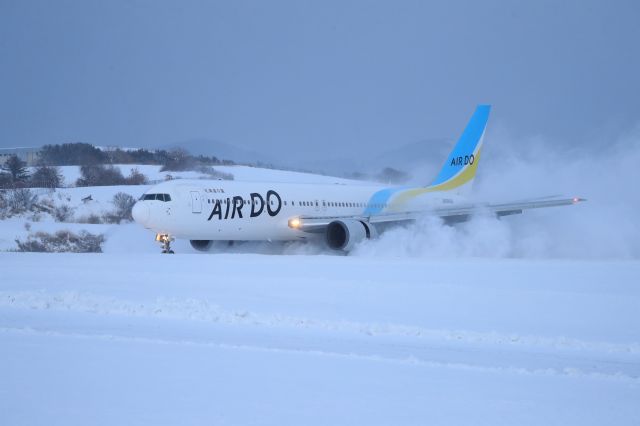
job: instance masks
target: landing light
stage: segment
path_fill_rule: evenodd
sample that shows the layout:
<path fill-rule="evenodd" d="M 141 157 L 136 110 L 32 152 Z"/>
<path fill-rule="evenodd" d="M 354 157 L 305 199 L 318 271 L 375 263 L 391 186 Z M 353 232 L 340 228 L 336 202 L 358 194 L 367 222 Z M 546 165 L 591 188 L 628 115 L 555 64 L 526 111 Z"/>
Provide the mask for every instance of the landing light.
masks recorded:
<path fill-rule="evenodd" d="M 156 236 L 155 241 L 163 243 L 167 241 L 172 241 L 172 240 L 169 235 L 165 234 L 156 234 Z"/>
<path fill-rule="evenodd" d="M 288 224 L 289 227 L 294 229 L 298 229 L 301 225 L 301 222 L 299 218 L 291 218 L 293 219 L 289 219 Z"/>

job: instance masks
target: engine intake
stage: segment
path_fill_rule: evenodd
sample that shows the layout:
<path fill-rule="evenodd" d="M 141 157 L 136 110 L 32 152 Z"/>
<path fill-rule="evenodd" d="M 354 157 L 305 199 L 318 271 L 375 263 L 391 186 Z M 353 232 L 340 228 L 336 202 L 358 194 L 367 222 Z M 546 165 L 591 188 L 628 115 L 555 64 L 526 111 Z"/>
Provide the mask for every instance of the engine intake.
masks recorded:
<path fill-rule="evenodd" d="M 353 219 L 333 220 L 327 227 L 325 233 L 325 240 L 327 245 L 332 249 L 337 250 L 350 251 L 358 243 L 365 239 L 375 238 L 377 234 L 375 227 L 371 224 Z"/>
<path fill-rule="evenodd" d="M 214 242 L 210 240 L 190 240 L 190 243 L 193 248 L 199 251 L 208 251 Z"/>

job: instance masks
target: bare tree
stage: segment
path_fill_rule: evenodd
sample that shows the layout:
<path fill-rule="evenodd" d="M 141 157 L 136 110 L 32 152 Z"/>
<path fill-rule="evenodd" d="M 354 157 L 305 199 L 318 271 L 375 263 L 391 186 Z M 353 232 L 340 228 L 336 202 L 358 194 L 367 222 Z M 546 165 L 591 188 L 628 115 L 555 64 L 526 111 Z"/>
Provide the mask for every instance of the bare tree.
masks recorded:
<path fill-rule="evenodd" d="M 115 213 L 118 218 L 129 221 L 133 220 L 132 213 L 132 209 L 137 200 L 129 194 L 122 192 L 118 192 L 120 193 L 115 194 L 112 201 L 115 207 Z"/>
<path fill-rule="evenodd" d="M 31 177 L 31 187 L 50 188 L 60 188 L 63 184 L 63 177 L 60 171 L 57 167 L 42 165 L 35 169 L 35 171 Z"/>

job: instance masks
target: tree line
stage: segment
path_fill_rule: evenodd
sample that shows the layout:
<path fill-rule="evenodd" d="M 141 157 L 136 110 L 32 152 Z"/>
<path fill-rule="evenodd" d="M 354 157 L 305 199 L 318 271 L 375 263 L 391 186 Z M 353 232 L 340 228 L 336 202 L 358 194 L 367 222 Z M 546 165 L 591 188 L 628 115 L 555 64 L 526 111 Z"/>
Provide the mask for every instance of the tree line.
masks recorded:
<path fill-rule="evenodd" d="M 147 177 L 134 168 L 127 177 L 113 164 L 127 164 L 158 165 L 162 166 L 160 171 L 180 171 L 202 169 L 210 169 L 214 165 L 234 165 L 233 161 L 221 160 L 214 156 L 195 156 L 182 149 L 170 150 L 158 150 L 150 151 L 145 149 L 125 150 L 118 148 L 107 150 L 103 150 L 86 143 L 67 143 L 55 145 L 45 145 L 40 149 L 38 164 L 31 174 L 26 163 L 17 156 L 11 156 L 0 168 L 0 189 L 36 187 L 43 188 L 56 188 L 64 185 L 64 180 L 58 166 L 80 166 L 81 176 L 75 183 L 76 186 L 138 185 L 147 183 Z"/>
<path fill-rule="evenodd" d="M 198 166 L 225 165 L 234 165 L 234 161 L 218 159 L 214 156 L 195 156 L 182 149 L 168 150 L 154 150 L 150 151 L 145 149 L 125 150 L 118 148 L 104 150 L 87 143 L 63 143 L 65 144 L 47 145 L 43 146 L 39 152 L 39 160 L 43 165 L 54 166 L 68 166 L 72 165 L 83 166 L 89 166 L 107 164 L 127 164 L 160 165 L 174 171 L 187 170 L 192 167 Z"/>

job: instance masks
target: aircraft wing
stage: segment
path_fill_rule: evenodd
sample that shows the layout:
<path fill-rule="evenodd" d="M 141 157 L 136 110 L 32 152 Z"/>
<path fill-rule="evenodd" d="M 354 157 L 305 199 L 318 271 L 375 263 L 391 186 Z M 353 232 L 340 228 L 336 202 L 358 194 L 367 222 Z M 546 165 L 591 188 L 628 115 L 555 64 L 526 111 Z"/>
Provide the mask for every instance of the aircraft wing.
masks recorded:
<path fill-rule="evenodd" d="M 440 217 L 447 223 L 455 223 L 468 220 L 470 216 L 480 213 L 492 213 L 499 217 L 516 214 L 521 214 L 523 210 L 571 205 L 586 201 L 585 199 L 576 197 L 572 198 L 551 198 L 546 197 L 506 203 L 473 203 L 443 207 L 426 210 L 395 213 L 391 212 L 367 216 L 306 216 L 296 217 L 289 220 L 289 226 L 307 232 L 323 232 L 326 226 L 335 220 L 352 219 L 375 224 L 381 224 L 406 223 L 427 215 L 432 215 Z"/>
<path fill-rule="evenodd" d="M 506 203 L 485 203 L 473 204 L 444 208 L 433 209 L 433 214 L 438 216 L 449 222 L 455 222 L 465 220 L 470 216 L 476 213 L 486 212 L 494 214 L 499 217 L 516 214 L 522 214 L 523 210 L 571 205 L 587 200 L 575 197 L 573 198 L 567 198 L 545 199 L 544 198 Z"/>

